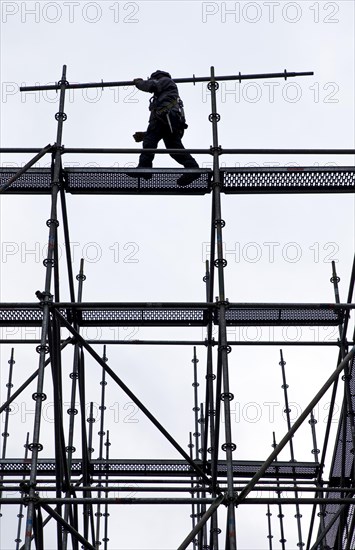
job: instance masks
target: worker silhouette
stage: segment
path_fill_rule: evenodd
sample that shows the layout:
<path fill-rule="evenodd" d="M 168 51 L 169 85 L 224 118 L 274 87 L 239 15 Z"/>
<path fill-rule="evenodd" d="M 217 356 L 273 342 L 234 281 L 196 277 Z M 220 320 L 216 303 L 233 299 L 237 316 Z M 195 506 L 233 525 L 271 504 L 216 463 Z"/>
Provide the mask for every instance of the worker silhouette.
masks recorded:
<path fill-rule="evenodd" d="M 163 139 L 166 148 L 182 149 L 182 153 L 171 154 L 171 157 L 177 162 L 187 168 L 199 168 L 198 163 L 190 154 L 186 152 L 182 143 L 181 139 L 187 126 L 184 113 L 183 104 L 180 98 L 177 86 L 169 73 L 161 70 L 157 70 L 151 74 L 150 78 L 146 80 L 139 78 L 134 79 L 134 83 L 137 88 L 142 91 L 154 94 L 150 100 L 149 106 L 150 114 L 149 123 L 146 132 L 136 132 L 133 137 L 138 142 L 143 141 L 143 151 L 140 157 L 137 168 L 151 168 L 154 157 L 153 153 L 144 152 L 144 148 L 156 148 L 160 140 Z M 193 181 L 199 178 L 200 174 L 193 174 L 184 174 L 178 178 L 177 183 L 180 187 L 188 185 Z M 133 173 L 134 178 L 140 176 L 146 179 L 151 179 L 151 174 L 143 174 Z"/>

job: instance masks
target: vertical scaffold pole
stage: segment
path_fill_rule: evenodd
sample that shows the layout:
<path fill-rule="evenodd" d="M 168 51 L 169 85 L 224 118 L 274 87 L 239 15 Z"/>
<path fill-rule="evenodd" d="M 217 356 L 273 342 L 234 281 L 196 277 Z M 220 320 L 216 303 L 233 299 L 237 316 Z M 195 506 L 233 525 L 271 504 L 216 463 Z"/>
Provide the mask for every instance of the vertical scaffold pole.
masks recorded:
<path fill-rule="evenodd" d="M 194 398 L 193 396 L 194 427 L 193 437 L 194 441 L 195 453 L 192 453 L 193 444 L 191 448 L 191 458 L 195 460 L 199 460 L 200 449 L 200 445 L 203 446 L 202 436 L 203 428 L 203 424 L 199 429 L 199 413 L 202 409 L 197 405 L 199 404 L 198 397 L 198 385 L 199 387 L 197 372 L 197 364 L 199 361 L 196 352 L 196 348 L 194 345 L 193 352 L 193 357 L 192 361 L 193 365 L 193 384 L 192 382 Z M 202 494 L 198 491 L 196 494 L 192 492 L 192 528 L 194 528 L 196 524 L 196 517 L 197 521 L 201 516 L 201 504 L 197 503 L 195 507 L 193 500 L 195 497 L 200 498 Z M 194 547 L 198 549 L 202 548 L 202 536 L 200 532 L 198 538 L 194 542 Z M 195 487 L 199 487 L 198 482 Z M 192 487 L 194 486 L 192 482 Z"/>
<path fill-rule="evenodd" d="M 206 381 L 206 393 L 205 404 L 206 418 L 202 458 L 204 467 L 206 466 L 207 460 L 207 453 L 211 452 L 212 488 L 212 496 L 216 498 L 217 476 L 217 465 L 213 462 L 218 459 L 218 451 L 215 447 L 218 443 L 218 436 L 216 439 L 216 411 L 213 382 L 217 378 L 213 371 L 213 319 L 211 313 L 208 320 L 207 333 L 207 358 Z M 214 273 L 215 251 L 215 236 L 216 232 L 215 219 L 215 203 L 212 195 L 211 222 L 210 245 L 210 260 L 206 262 L 206 273 L 204 279 L 206 286 L 206 296 L 207 302 L 212 303 L 214 299 Z M 210 543 L 211 550 L 218 550 L 218 535 L 220 531 L 218 527 L 217 512 L 211 516 Z M 210 448 L 208 445 L 208 435 L 210 438 Z"/>
<path fill-rule="evenodd" d="M 281 545 L 281 549 L 284 550 L 286 549 L 285 544 L 287 541 L 285 537 L 284 526 L 284 522 L 283 520 L 284 516 L 282 506 L 282 505 L 279 501 L 278 505 L 278 514 L 280 530 L 280 537 L 279 541 Z M 272 447 L 275 449 L 277 445 L 276 443 L 276 439 L 275 432 L 273 432 L 273 442 Z M 276 485 L 279 489 L 280 485 L 279 477 L 277 473 L 277 466 L 276 468 Z M 280 490 L 275 491 L 277 495 L 277 499 L 280 500 L 281 498 L 282 491 Z M 275 462 L 277 462 L 277 458 L 276 457 Z"/>
<path fill-rule="evenodd" d="M 319 466 L 319 460 L 318 456 L 320 452 L 317 445 L 316 428 L 315 428 L 317 421 L 312 410 L 311 410 L 309 423 L 311 427 L 313 447 L 312 452 L 314 456 L 315 463 Z M 316 508 L 316 504 L 312 508 L 312 512 L 310 520 L 308 536 L 306 546 L 306 550 L 310 548 L 314 525 L 315 520 Z M 325 504 L 319 506 L 320 510 L 318 514 L 320 523 L 320 532 L 324 531 L 325 527 Z M 316 481 L 316 486 L 320 488 L 323 487 L 323 482 L 318 479 Z M 315 498 L 322 498 L 323 493 L 316 492 Z M 326 539 L 325 542 L 326 545 Z"/>
<path fill-rule="evenodd" d="M 9 425 L 9 415 L 11 411 L 11 406 L 6 406 L 5 411 L 4 430 L 2 433 L 3 441 L 1 457 L 2 459 L 6 459 L 7 440 L 9 436 L 9 431 L 8 433 Z M 11 397 L 11 390 L 13 386 L 12 381 L 13 371 L 13 367 L 15 363 L 14 358 L 14 348 L 12 348 L 10 358 L 8 362 L 9 364 L 9 370 L 8 381 L 6 385 L 7 389 L 7 396 L 6 401 L 9 401 Z M 2 485 L 3 477 L 4 476 L 0 475 L 0 485 Z M 0 521 L 2 516 L 1 509 L 1 502 L 0 505 Z M 2 496 L 2 492 L 0 489 L 0 499 Z"/>
<path fill-rule="evenodd" d="M 73 371 L 69 375 L 72 381 L 71 390 L 71 396 L 70 407 L 67 411 L 69 418 L 68 436 L 67 457 L 67 467 L 70 476 L 72 465 L 73 454 L 76 450 L 73 444 L 74 442 L 74 436 L 75 418 L 78 412 L 75 406 L 77 393 L 78 381 L 79 346 L 76 342 L 74 349 Z M 83 284 L 86 278 L 84 271 L 84 259 L 81 259 L 79 273 L 76 277 L 78 281 L 77 301 L 79 304 L 82 300 L 83 290 Z M 73 512 L 73 527 L 78 531 L 77 518 L 77 507 L 75 504 L 75 499 L 74 497 Z M 64 530 L 63 535 L 63 550 L 67 550 L 67 544 L 68 532 Z M 66 505 L 64 519 L 68 522 L 69 513 L 71 508 L 70 504 Z M 77 550 L 78 546 L 77 540 L 73 537 L 72 538 L 73 550 Z M 75 493 L 68 490 L 65 497 L 75 496 Z M 76 330 L 79 331 L 80 327 L 75 323 Z M 75 302 L 75 295 L 73 300 Z"/>
<path fill-rule="evenodd" d="M 191 513 L 190 517 L 192 521 L 192 529 L 194 529 L 196 524 L 196 519 L 198 515 L 196 512 L 196 506 L 194 503 L 194 499 L 195 499 L 197 495 L 193 490 L 191 493 Z M 192 442 L 192 432 L 190 432 L 189 435 L 189 441 L 190 457 L 192 461 L 193 459 L 193 450 L 194 446 Z M 195 486 L 194 482 L 193 477 L 191 477 L 191 489 L 193 489 L 199 485 L 197 483 Z M 196 540 L 194 540 L 193 543 L 193 548 L 196 548 L 197 544 Z"/>
<path fill-rule="evenodd" d="M 98 433 L 99 437 L 99 460 L 102 461 L 104 460 L 103 454 L 104 444 L 104 437 L 105 433 L 104 429 L 105 425 L 105 412 L 106 408 L 105 403 L 105 386 L 107 385 L 106 378 L 106 373 L 103 369 L 102 374 L 102 378 L 100 383 L 101 387 L 101 404 L 99 408 L 100 412 L 100 428 Z M 96 525 L 95 544 L 98 549 L 101 544 L 100 539 L 100 530 L 102 513 L 100 504 L 98 504 L 96 514 Z M 98 478 L 98 482 L 97 486 L 102 488 L 102 475 L 100 471 Z M 103 352 L 103 361 L 107 362 L 108 360 L 106 353 L 106 345 L 104 345 Z M 97 494 L 99 499 L 103 493 L 99 490 Z"/>
<path fill-rule="evenodd" d="M 4 430 L 2 434 L 3 439 L 2 454 L 2 459 L 6 459 L 7 438 L 10 436 L 8 431 L 9 427 L 9 415 L 11 411 L 11 407 L 6 407 L 5 412 Z M 7 389 L 7 402 L 11 396 L 11 390 L 13 386 L 12 382 L 13 372 L 13 367 L 15 363 L 14 356 L 14 348 L 12 348 L 10 358 L 8 362 L 9 366 L 9 370 L 8 381 L 6 385 Z M 0 482 L 2 481 L 3 477 L 0 477 Z M 1 504 L 0 507 L 1 509 Z"/>
<path fill-rule="evenodd" d="M 287 424 L 287 429 L 290 430 L 291 428 L 291 419 L 290 414 L 291 410 L 289 406 L 288 389 L 288 385 L 286 381 L 286 373 L 285 369 L 286 363 L 284 359 L 282 350 L 280 350 L 280 360 L 279 365 L 281 366 L 282 378 L 282 387 L 284 394 L 285 411 Z M 302 531 L 301 520 L 302 516 L 300 513 L 300 508 L 298 502 L 296 505 L 296 514 L 295 516 L 297 523 L 298 541 L 297 546 L 301 549 L 303 548 L 304 544 L 302 540 Z M 295 462 L 294 448 L 292 438 L 291 438 L 289 443 L 290 451 L 290 458 L 293 463 Z M 295 480 L 294 484 L 295 490 L 295 498 L 298 499 L 299 497 L 299 493 L 297 487 L 297 483 Z M 294 473 L 294 477 L 296 480 L 296 473 L 293 468 Z"/>
<path fill-rule="evenodd" d="M 108 505 L 109 504 L 105 503 L 104 510 L 105 510 L 103 515 L 104 517 L 104 536 L 103 540 L 104 544 L 104 550 L 108 550 L 108 544 L 109 540 L 108 533 L 108 517 L 109 519 Z M 105 446 L 106 446 L 106 466 L 109 461 L 109 448 L 111 444 L 110 442 L 109 435 L 109 430 L 107 430 Z M 106 489 L 109 485 L 109 479 L 108 468 L 106 467 Z"/>
<path fill-rule="evenodd" d="M 219 164 L 219 158 L 220 148 L 218 142 L 218 122 L 220 118 L 216 108 L 217 104 L 216 95 L 218 84 L 215 78 L 214 67 L 211 67 L 211 79 L 208 85 L 211 93 L 211 105 L 212 111 L 209 117 L 212 124 L 213 146 L 212 150 L 213 156 L 213 197 L 215 209 L 215 222 L 217 246 L 217 258 L 214 263 L 217 268 L 219 293 L 218 301 L 219 331 L 219 338 L 218 353 L 221 359 L 223 386 L 223 393 L 215 399 L 221 399 L 224 405 L 225 425 L 225 442 L 222 446 L 222 450 L 226 451 L 227 473 L 227 505 L 228 509 L 227 518 L 227 531 L 226 535 L 230 550 L 236 550 L 235 507 L 235 496 L 233 486 L 233 458 L 232 454 L 236 447 L 232 441 L 230 407 L 230 400 L 234 398 L 229 389 L 228 354 L 231 351 L 227 344 L 226 321 L 226 313 L 227 301 L 225 296 L 224 277 L 224 268 L 227 263 L 223 256 L 223 246 L 222 229 L 225 225 L 221 213 L 221 186 Z"/>
<path fill-rule="evenodd" d="M 17 536 L 14 542 L 16 543 L 16 549 L 14 550 L 20 550 L 20 544 L 22 541 L 21 537 L 20 539 L 21 534 L 22 522 L 22 518 L 24 517 L 23 510 L 24 505 L 21 503 L 19 508 L 18 519 Z M 29 433 L 28 431 L 26 437 L 26 442 L 24 446 L 25 448 L 24 460 L 26 463 L 28 456 L 28 455 Z M 22 478 L 22 482 L 24 483 L 26 478 L 26 474 L 24 474 Z"/>
<path fill-rule="evenodd" d="M 342 485 L 347 484 L 347 474 L 346 470 L 347 456 L 347 445 L 346 443 L 350 434 L 353 450 L 355 447 L 355 438 L 354 413 L 352 403 L 352 397 L 350 383 L 352 377 L 349 371 L 349 366 L 345 364 L 343 377 L 344 383 L 344 395 L 341 415 L 342 423 L 342 434 L 338 433 L 343 442 L 342 447 L 342 462 L 341 467 Z M 332 274 L 331 283 L 333 283 L 335 298 L 336 303 L 340 303 L 340 296 L 338 283 L 341 281 L 337 274 L 335 262 L 332 260 Z M 340 516 L 338 542 L 339 550 L 343 544 L 343 534 L 347 527 L 347 522 L 346 520 L 348 511 L 344 509 Z M 341 358 L 343 359 L 349 347 L 345 345 L 343 335 L 344 327 L 339 326 L 340 348 Z"/>
<path fill-rule="evenodd" d="M 270 510 L 270 506 L 268 503 L 267 508 L 267 514 L 266 512 L 268 527 L 268 535 L 267 535 L 269 546 L 269 550 L 273 550 L 272 539 L 273 538 L 272 531 L 271 518 L 272 514 Z"/>
<path fill-rule="evenodd" d="M 198 453 L 204 453 L 203 443 L 205 439 L 204 434 L 205 436 L 205 419 L 204 404 L 200 402 L 200 417 L 198 421 L 201 427 L 200 428 L 201 443 L 202 447 L 198 449 Z M 207 547 L 207 524 L 205 523 L 201 529 L 198 535 L 198 547 L 197 545 L 198 550 L 202 550 Z M 198 507 L 198 518 L 203 517 L 206 511 L 206 505 L 200 504 Z M 205 497 L 206 495 L 205 489 L 206 485 L 203 481 L 201 492 L 202 493 L 198 493 L 198 496 Z"/>
<path fill-rule="evenodd" d="M 45 287 L 42 296 L 43 317 L 41 333 L 41 342 L 37 349 L 40 357 L 39 364 L 37 386 L 37 391 L 32 395 L 35 402 L 35 411 L 34 418 L 33 439 L 28 448 L 32 454 L 31 461 L 31 467 L 27 501 L 28 505 L 25 538 L 25 550 L 30 550 L 34 523 L 36 520 L 36 512 L 37 498 L 36 489 L 38 454 L 44 448 L 40 441 L 40 431 L 42 408 L 42 404 L 46 397 L 43 392 L 44 384 L 45 356 L 48 351 L 47 341 L 50 319 L 50 304 L 52 300 L 51 290 L 52 274 L 52 270 L 54 266 L 54 254 L 56 246 L 58 221 L 57 216 L 57 198 L 60 185 L 61 169 L 61 155 L 63 124 L 67 117 L 64 112 L 65 94 L 67 84 L 66 77 L 66 65 L 63 65 L 62 77 L 59 83 L 60 88 L 59 111 L 55 117 L 58 123 L 57 128 L 57 137 L 54 149 L 53 166 L 52 192 L 51 197 L 51 212 L 50 219 L 46 222 L 49 229 L 49 233 L 47 253 L 47 258 L 43 261 L 46 268 Z"/>

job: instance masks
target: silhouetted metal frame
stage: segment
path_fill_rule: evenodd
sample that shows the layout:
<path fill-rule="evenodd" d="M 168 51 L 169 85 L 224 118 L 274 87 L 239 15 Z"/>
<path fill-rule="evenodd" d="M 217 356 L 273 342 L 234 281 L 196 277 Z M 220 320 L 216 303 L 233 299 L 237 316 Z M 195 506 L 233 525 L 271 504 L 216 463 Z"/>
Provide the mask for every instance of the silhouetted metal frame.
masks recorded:
<path fill-rule="evenodd" d="M 13 179 L 0 190 L 4 192 L 9 185 L 48 152 L 53 151 L 54 164 L 51 213 L 49 222 L 49 240 L 45 287 L 42 304 L 44 313 L 43 317 L 39 369 L 5 402 L 5 407 L 38 376 L 36 406 L 34 423 L 30 480 L 26 503 L 28 507 L 25 549 L 29 550 L 32 537 L 32 523 L 36 522 L 36 544 L 41 544 L 44 524 L 35 493 L 37 464 L 39 445 L 41 398 L 45 367 L 50 361 L 45 361 L 46 345 L 50 345 L 52 369 L 56 374 L 53 379 L 54 389 L 60 390 L 61 383 L 60 360 L 60 350 L 72 340 L 60 342 L 58 326 L 66 326 L 73 335 L 81 352 L 85 349 L 97 359 L 94 351 L 67 322 L 58 311 L 54 309 L 58 324 L 51 325 L 49 314 L 52 309 L 50 292 L 53 266 L 54 272 L 55 299 L 59 302 L 59 281 L 57 245 L 57 196 L 59 190 L 61 195 L 65 241 L 70 242 L 64 192 L 61 186 L 61 156 L 66 153 L 139 153 L 141 149 L 99 149 L 89 148 L 65 149 L 61 146 L 62 126 L 65 118 L 64 111 L 65 89 L 78 88 L 133 85 L 133 81 L 128 82 L 70 85 L 66 80 L 66 69 L 64 65 L 61 81 L 54 87 L 27 87 L 22 90 L 56 89 L 60 90 L 57 137 L 56 144 L 43 149 L 25 148 L 20 149 L 2 148 L 0 152 L 17 153 L 38 153 Z M 212 319 L 208 320 L 207 345 L 208 350 L 207 375 L 211 377 L 206 386 L 206 417 L 210 430 L 206 430 L 205 443 L 210 439 L 212 449 L 212 485 L 216 491 L 216 467 L 219 449 L 213 448 L 218 442 L 220 415 L 220 394 L 222 382 L 224 396 L 229 395 L 227 352 L 229 347 L 226 337 L 225 315 L 227 304 L 224 287 L 222 239 L 220 174 L 219 169 L 219 155 L 224 154 L 355 154 L 355 150 L 349 149 L 332 150 L 320 149 L 305 150 L 301 149 L 221 149 L 218 144 L 218 114 L 216 108 L 216 85 L 219 80 L 236 80 L 300 76 L 314 73 L 278 73 L 259 75 L 215 76 L 213 66 L 210 76 L 187 79 L 176 79 L 176 83 L 191 82 L 210 82 L 211 90 L 213 146 L 209 149 L 194 149 L 186 150 L 195 153 L 206 153 L 213 155 L 214 184 L 212 202 L 211 243 L 210 269 L 207 302 L 213 301 L 214 266 L 217 261 L 219 294 L 217 304 L 220 322 L 218 344 L 212 338 Z M 210 518 L 216 517 L 215 512 L 222 502 L 227 505 L 230 528 L 228 539 L 228 548 L 235 549 L 235 530 L 234 507 L 238 503 L 270 502 L 269 499 L 256 499 L 246 498 L 260 480 L 267 467 L 287 443 L 306 417 L 298 420 L 255 476 L 236 497 L 231 470 L 232 457 L 230 421 L 229 399 L 224 397 L 224 408 L 227 421 L 225 429 L 228 472 L 226 494 L 218 496 L 202 519 L 195 527 L 195 533 L 188 536 L 189 543 Z M 342 349 L 341 360 L 336 370 L 307 408 L 314 405 L 335 381 L 354 353 L 354 348 L 344 357 L 344 347 L 350 308 L 345 308 L 345 317 L 340 345 Z M 88 548 L 94 548 L 75 529 L 41 499 L 40 505 L 63 527 L 72 534 L 73 540 L 78 540 Z M 216 405 L 214 405 L 212 377 L 212 347 L 218 345 Z M 63 458 L 63 446 L 64 438 L 60 407 L 57 403 L 55 417 L 60 432 L 56 443 L 57 451 Z M 69 252 L 67 263 L 71 299 L 73 302 L 73 279 L 71 268 L 70 247 L 66 247 Z M 211 481 L 190 459 L 195 470 L 206 487 L 210 487 Z M 51 500 L 59 507 L 66 502 L 72 502 L 72 498 Z M 100 503 L 101 499 L 94 498 L 84 498 L 84 504 Z M 169 154 L 177 150 L 151 150 L 159 154 Z M 211 537 L 211 548 L 217 550 L 217 538 Z M 285 499 L 285 503 L 298 503 L 300 499 Z M 59 477 L 68 483 L 68 478 L 64 471 Z M 58 550 L 63 547 L 58 533 Z M 217 234 L 217 260 L 214 249 Z M 206 464 L 206 445 L 204 444 L 204 464 Z M 212 423 L 216 406 L 216 425 Z M 333 502 L 321 497 L 320 502 Z M 103 364 L 98 361 L 104 370 L 110 374 Z M 128 504 L 138 499 L 127 499 Z M 171 437 L 163 428 L 162 433 Z M 184 458 L 189 456 L 182 449 Z M 153 502 L 163 502 L 160 498 Z M 53 331 L 49 341 L 50 329 Z M 210 499 L 200 500 L 207 503 Z M 159 340 L 156 344 L 165 344 Z M 170 499 L 171 504 L 177 501 Z M 188 547 L 181 545 L 179 549 Z M 59 484 L 56 489 L 58 496 Z M 105 528 L 107 534 L 107 521 Z"/>
<path fill-rule="evenodd" d="M 106 372 L 118 385 L 132 400 L 139 408 L 158 429 L 192 467 L 195 472 L 210 486 L 210 480 L 197 464 L 190 457 L 167 431 L 162 425 L 128 387 L 95 351 L 68 322 L 61 314 L 58 310 L 54 310 L 54 313 L 58 318 L 62 326 L 66 328 L 75 338 L 80 345 L 80 347 L 86 350 L 101 366 Z"/>
<path fill-rule="evenodd" d="M 355 346 L 348 353 L 322 387 L 304 410 L 284 437 L 269 456 L 260 469 L 251 480 L 238 495 L 236 500 L 237 504 L 242 503 L 245 499 L 251 490 L 261 478 L 265 472 L 281 451 L 289 442 L 292 437 L 320 400 L 329 388 L 332 386 L 339 375 L 344 369 L 345 365 L 355 356 Z"/>

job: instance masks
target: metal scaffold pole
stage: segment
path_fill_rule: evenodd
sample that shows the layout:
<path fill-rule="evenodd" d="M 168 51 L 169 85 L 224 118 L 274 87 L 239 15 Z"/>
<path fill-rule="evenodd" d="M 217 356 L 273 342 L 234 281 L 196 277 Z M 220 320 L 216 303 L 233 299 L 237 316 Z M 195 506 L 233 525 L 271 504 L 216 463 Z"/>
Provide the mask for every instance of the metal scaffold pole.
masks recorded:
<path fill-rule="evenodd" d="M 227 470 L 227 517 L 226 536 L 229 550 L 236 550 L 235 498 L 233 482 L 233 452 L 237 447 L 232 441 L 232 437 L 230 407 L 230 402 L 233 398 L 230 388 L 229 383 L 228 354 L 231 350 L 227 343 L 226 317 L 225 318 L 228 301 L 225 295 L 224 272 L 227 262 L 223 257 L 223 239 L 222 230 L 226 223 L 222 220 L 221 203 L 221 187 L 219 168 L 219 157 L 218 124 L 220 117 L 217 111 L 217 105 L 216 92 L 218 88 L 218 84 L 215 78 L 214 67 L 211 67 L 211 78 L 208 87 L 211 92 L 211 109 L 210 120 L 212 124 L 213 152 L 213 172 L 214 176 L 213 197 L 215 209 L 214 222 L 216 228 L 217 258 L 214 263 L 217 269 L 218 277 L 218 287 L 219 295 L 217 300 L 219 323 L 219 337 L 218 354 L 220 358 L 221 366 L 221 370 L 220 375 L 222 379 L 223 388 L 223 392 L 215 398 L 223 400 L 224 410 L 225 432 L 225 442 L 222 446 L 222 450 L 226 452 Z"/>
<path fill-rule="evenodd" d="M 52 280 L 52 273 L 57 257 L 55 253 L 57 242 L 57 228 L 59 224 L 57 217 L 57 200 L 61 179 L 61 151 L 63 124 L 67 117 L 64 111 L 66 84 L 66 68 L 64 64 L 61 80 L 59 84 L 60 91 L 59 108 L 56 118 L 58 122 L 56 143 L 53 153 L 53 173 L 52 186 L 51 209 L 50 217 L 47 223 L 49 230 L 47 257 L 44 261 L 46 271 L 44 292 L 40 294 L 41 303 L 43 310 L 43 317 L 41 337 L 41 342 L 37 349 L 40 356 L 38 373 L 37 390 L 33 395 L 35 402 L 35 415 L 32 441 L 29 445 L 29 449 L 32 454 L 31 461 L 31 470 L 28 488 L 27 504 L 28 504 L 25 541 L 25 550 L 30 550 L 32 534 L 35 533 L 35 540 L 42 536 L 41 527 L 35 530 L 35 526 L 41 523 L 41 514 L 37 504 L 38 498 L 36 491 L 37 468 L 39 453 L 44 448 L 40 441 L 42 403 L 47 398 L 43 391 L 44 385 L 45 356 L 49 349 L 47 343 L 50 327 L 50 304 L 52 300 L 51 288 Z M 58 526 L 58 550 L 61 548 L 61 533 Z M 51 359 L 57 359 L 57 350 L 52 350 Z M 59 366 L 55 364 L 54 369 Z"/>

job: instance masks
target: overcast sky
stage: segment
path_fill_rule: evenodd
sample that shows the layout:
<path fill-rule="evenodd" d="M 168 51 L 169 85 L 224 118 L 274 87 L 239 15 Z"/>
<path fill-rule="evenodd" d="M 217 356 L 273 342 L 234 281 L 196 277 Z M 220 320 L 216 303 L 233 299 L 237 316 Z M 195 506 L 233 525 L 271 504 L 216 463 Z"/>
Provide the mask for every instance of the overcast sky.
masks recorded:
<path fill-rule="evenodd" d="M 108 2 L 1 2 L 1 60 L 0 147 L 41 147 L 55 142 L 58 99 L 56 92 L 19 93 L 19 86 L 57 82 L 66 63 L 68 82 L 124 81 L 147 76 L 157 69 L 167 70 L 176 78 L 208 75 L 213 64 L 217 75 L 309 71 L 315 76 L 288 80 L 221 82 L 217 97 L 220 116 L 219 143 L 224 148 L 354 148 L 354 5 L 353 1 L 237 2 L 166 1 Z M 211 196 L 182 197 L 156 196 L 67 196 L 74 272 L 78 273 L 81 256 L 85 259 L 84 301 L 205 301 L 203 277 L 209 250 Z M 222 217 L 227 221 L 224 231 L 226 296 L 233 302 L 334 302 L 331 280 L 331 261 L 336 260 L 342 302 L 346 300 L 354 252 L 354 199 L 352 195 L 222 196 Z M 229 357 L 233 415 L 232 420 L 233 440 L 238 446 L 233 458 L 263 460 L 270 454 L 273 430 L 279 442 L 286 431 L 278 347 L 235 347 Z M 193 424 L 192 347 L 108 346 L 109 364 L 158 418 L 186 450 Z M 0 196 L 0 297 L 2 302 L 34 302 L 36 289 L 43 290 L 45 273 L 42 262 L 45 255 L 50 209 L 49 197 Z M 63 142 L 66 147 L 134 147 L 133 132 L 147 128 L 149 95 L 131 88 L 70 91 L 67 95 Z M 190 506 L 111 510 L 109 529 L 110 550 L 174 550 L 190 530 Z M 106 429 L 110 430 L 112 458 L 179 458 L 175 450 L 163 439 L 114 383 L 108 379 Z M 294 421 L 336 366 L 337 348 L 283 347 Z M 209 94 L 206 84 L 184 84 L 179 87 L 189 126 L 183 140 L 186 147 L 208 148 L 212 144 Z M 334 328 L 246 329 L 228 328 L 230 341 L 275 340 L 336 341 L 338 334 Z M 354 166 L 354 156 L 244 156 L 221 156 L 225 166 L 337 165 Z M 268 549 L 266 508 L 237 510 L 238 550 L 261 550 Z M 26 433 L 33 430 L 33 385 L 15 403 L 10 422 L 7 457 L 22 457 Z M 83 330 L 87 338 L 205 339 L 203 329 L 118 329 Z M 132 166 L 138 162 L 136 155 L 64 155 L 66 166 Z M 34 345 L 22 345 L 15 350 L 14 390 L 39 366 Z M 48 371 L 45 384 L 48 397 L 42 423 L 43 457 L 53 456 L 52 390 Z M 0 523 L 0 548 L 7 550 L 14 547 L 18 510 L 8 507 Z M 307 422 L 295 439 L 295 454 L 298 461 L 313 461 L 311 431 Z M 87 401 L 100 402 L 100 367 L 87 358 Z M 289 550 L 297 547 L 295 509 L 284 509 Z M 326 395 L 316 412 L 319 443 L 321 449 L 330 396 Z M 10 345 L 1 346 L 1 396 L 5 398 Z M 70 400 L 69 374 L 72 368 L 72 349 L 64 353 L 65 411 Z M 203 402 L 206 351 L 199 347 L 199 399 Z M 21 166 L 31 155 L 2 155 L 1 166 Z M 30 331 L 0 328 L 1 337 L 33 337 Z M 280 548 L 276 507 L 273 511 L 274 549 Z M 62 300 L 69 299 L 64 262 L 61 271 Z M 153 165 L 175 167 L 173 160 L 162 154 Z M 55 533 L 48 528 L 46 550 L 55 549 Z M 98 422 L 94 426 L 94 458 L 98 456 Z M 197 160 L 202 167 L 211 167 L 210 156 L 198 156 Z M 306 541 L 308 509 L 302 509 Z M 59 232 L 59 244 L 64 255 L 64 236 Z M 222 511 L 221 524 L 223 549 L 225 529 Z M 49 165 L 50 157 L 43 158 L 38 166 Z M 287 448 L 280 457 L 290 460 Z M 75 445 L 80 449 L 79 428 Z"/>

